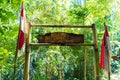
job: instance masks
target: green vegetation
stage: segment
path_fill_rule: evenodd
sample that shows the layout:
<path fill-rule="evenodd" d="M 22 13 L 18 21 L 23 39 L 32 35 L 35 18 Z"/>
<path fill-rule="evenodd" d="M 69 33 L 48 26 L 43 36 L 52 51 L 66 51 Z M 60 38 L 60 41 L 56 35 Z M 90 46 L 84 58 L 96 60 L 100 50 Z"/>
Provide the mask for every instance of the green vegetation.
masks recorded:
<path fill-rule="evenodd" d="M 108 28 L 110 35 L 110 40 L 112 48 L 112 54 L 110 55 L 118 55 L 116 54 L 120 52 L 120 37 L 119 39 L 120 33 L 119 27 L 120 21 L 120 1 L 118 0 L 85 0 L 83 5 L 79 2 L 83 0 L 24 0 L 24 4 L 27 18 L 27 21 L 32 23 L 49 24 L 60 24 L 81 25 L 90 25 L 94 23 L 96 24 L 97 30 L 98 43 L 99 51 L 100 53 L 101 44 L 104 31 L 104 28 L 103 23 L 106 22 L 108 26 Z M 77 46 L 48 46 L 44 46 L 42 47 L 31 47 L 31 51 L 30 70 L 30 80 L 47 80 L 47 78 L 51 78 L 53 80 L 58 80 L 58 78 L 60 78 L 64 76 L 64 80 L 84 80 L 84 53 L 85 47 Z M 19 22 L 20 16 L 19 18 L 21 8 L 21 4 L 23 0 L 0 0 L 0 80 L 13 80 L 13 76 L 14 72 L 13 68 L 14 64 L 14 56 L 16 52 L 16 45 L 18 36 Z M 39 34 L 42 34 L 52 32 L 69 32 L 78 34 L 81 33 L 86 33 L 85 36 L 85 42 L 92 42 L 92 32 L 88 29 L 69 29 L 49 28 L 36 28 L 31 30 L 33 31 L 32 35 L 32 42 L 37 42 L 37 38 Z M 87 47 L 86 56 L 86 64 L 87 69 L 86 72 L 86 76 L 87 80 L 93 80 L 95 79 L 94 74 L 95 76 L 94 69 L 94 62 L 95 62 L 93 57 L 94 55 L 93 48 L 91 47 Z M 24 53 L 19 53 L 17 61 L 17 80 L 22 80 L 23 78 L 24 64 Z M 120 61 L 115 61 L 111 59 L 111 79 L 115 80 L 114 76 L 117 76 L 117 79 L 120 79 L 118 75 L 120 75 Z M 106 78 L 102 72 L 102 69 L 101 72 L 101 77 Z"/>

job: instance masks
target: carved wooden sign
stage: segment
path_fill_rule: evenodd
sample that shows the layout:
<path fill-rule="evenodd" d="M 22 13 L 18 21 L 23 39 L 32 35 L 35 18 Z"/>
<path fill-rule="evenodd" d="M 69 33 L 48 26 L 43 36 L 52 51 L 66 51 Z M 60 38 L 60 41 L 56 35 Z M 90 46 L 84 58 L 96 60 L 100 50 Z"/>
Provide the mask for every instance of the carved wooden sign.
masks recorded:
<path fill-rule="evenodd" d="M 38 40 L 39 43 L 84 43 L 84 35 L 82 34 L 75 34 L 71 33 L 59 32 L 56 32 L 52 33 L 48 33 L 44 35 L 39 35 Z"/>

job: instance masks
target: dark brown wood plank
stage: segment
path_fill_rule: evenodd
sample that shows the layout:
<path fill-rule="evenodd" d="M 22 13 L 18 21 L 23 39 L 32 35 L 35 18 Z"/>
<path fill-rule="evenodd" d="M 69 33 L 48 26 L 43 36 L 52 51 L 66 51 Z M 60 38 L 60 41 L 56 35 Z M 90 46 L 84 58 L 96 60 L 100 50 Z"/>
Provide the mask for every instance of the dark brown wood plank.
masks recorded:
<path fill-rule="evenodd" d="M 39 35 L 38 42 L 41 43 L 59 43 L 57 44 L 61 43 L 59 44 L 72 43 L 84 43 L 84 35 L 82 34 L 75 34 L 71 33 L 59 32 L 54 32 L 52 33 L 48 33 L 44 35 Z"/>

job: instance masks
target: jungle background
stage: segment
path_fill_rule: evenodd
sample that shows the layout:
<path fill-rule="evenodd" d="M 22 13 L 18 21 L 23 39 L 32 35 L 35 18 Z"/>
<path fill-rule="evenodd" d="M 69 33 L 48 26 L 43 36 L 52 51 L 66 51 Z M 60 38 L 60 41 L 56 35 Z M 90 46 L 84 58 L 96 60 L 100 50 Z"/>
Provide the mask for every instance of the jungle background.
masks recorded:
<path fill-rule="evenodd" d="M 17 42 L 20 17 L 21 5 L 22 1 L 24 1 L 24 6 L 25 8 L 27 21 L 36 24 L 34 23 L 45 24 L 59 24 L 80 25 L 91 25 L 95 23 L 97 30 L 99 52 L 100 54 L 102 38 L 104 33 L 104 27 L 103 23 L 106 22 L 108 26 L 108 30 L 110 35 L 110 41 L 112 49 L 112 51 L 111 56 L 115 55 L 120 54 L 120 21 L 120 1 L 118 0 L 0 0 L 0 80 L 13 80 L 14 68 L 14 58 L 16 51 L 16 46 Z M 94 75 L 95 75 L 94 61 L 95 63 L 93 49 L 92 47 L 70 46 L 44 46 L 40 47 L 31 47 L 30 72 L 30 80 L 47 80 L 49 79 L 54 80 L 58 80 L 58 78 L 64 80 L 86 80 L 93 80 L 95 79 Z M 33 42 L 37 42 L 37 38 L 39 34 L 44 34 L 50 32 L 67 32 L 79 34 L 80 33 L 84 33 L 85 35 L 85 42 L 92 42 L 92 33 L 90 29 L 73 29 L 45 28 L 34 28 L 36 29 L 32 29 L 32 37 L 31 41 Z M 18 56 L 17 63 L 17 80 L 23 80 L 24 62 L 25 62 L 24 58 L 25 54 L 21 52 L 20 51 Z M 112 59 L 110 59 L 111 71 L 111 80 L 119 80 L 120 78 L 118 75 L 120 75 L 120 61 L 116 61 Z M 103 79 L 101 80 L 106 80 L 107 78 L 102 69 L 100 77 Z M 86 54 L 85 52 L 86 49 Z"/>

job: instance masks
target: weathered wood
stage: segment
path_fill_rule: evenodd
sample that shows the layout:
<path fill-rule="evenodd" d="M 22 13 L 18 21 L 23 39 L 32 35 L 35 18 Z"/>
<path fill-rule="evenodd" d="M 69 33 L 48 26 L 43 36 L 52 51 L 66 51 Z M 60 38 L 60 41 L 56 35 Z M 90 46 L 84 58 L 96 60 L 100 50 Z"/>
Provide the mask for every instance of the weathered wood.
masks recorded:
<path fill-rule="evenodd" d="M 30 54 L 29 49 L 30 49 L 29 45 L 29 41 L 30 31 L 30 23 L 26 23 L 28 24 L 26 26 L 28 30 L 26 36 L 25 41 L 26 39 L 25 50 L 25 62 L 24 75 L 24 80 L 29 80 L 29 72 L 30 58 Z"/>
<path fill-rule="evenodd" d="M 15 63 L 17 63 L 18 51 L 19 39 L 20 41 L 19 37 L 20 39 L 20 34 L 21 26 L 19 26 L 18 36 L 17 40 L 17 44 L 16 49 L 14 60 L 14 78 L 13 76 L 14 80 L 16 80 L 16 68 L 17 64 Z M 23 4 L 22 3 L 22 5 L 23 5 Z"/>
<path fill-rule="evenodd" d="M 84 50 L 84 80 L 87 80 L 86 73 L 86 69 L 87 71 L 86 66 L 87 53 L 87 47 L 85 47 Z"/>
<path fill-rule="evenodd" d="M 61 32 L 56 32 L 52 33 L 48 33 L 44 35 L 39 35 L 38 42 L 41 43 L 58 43 L 62 44 L 67 43 L 84 43 L 84 35 L 82 34 L 76 34 Z"/>
<path fill-rule="evenodd" d="M 48 27 L 61 28 L 92 28 L 91 24 L 90 26 L 86 26 L 74 25 L 53 25 L 41 24 L 31 24 L 31 27 Z"/>
<path fill-rule="evenodd" d="M 30 46 L 94 46 L 94 44 L 81 43 L 66 43 L 62 44 L 58 43 L 60 44 L 56 43 L 30 43 Z"/>
<path fill-rule="evenodd" d="M 110 80 L 110 56 L 109 45 L 110 44 L 106 43 L 107 47 L 106 45 L 106 53 L 108 57 L 108 64 L 107 62 L 108 66 L 108 80 Z M 105 31 L 107 28 L 107 26 L 105 22 L 104 23 Z"/>
<path fill-rule="evenodd" d="M 97 34 L 96 29 L 96 28 L 95 24 L 92 25 L 93 35 L 94 46 L 93 49 L 94 47 L 95 59 L 95 71 L 96 75 L 95 73 L 96 79 L 96 80 L 100 80 L 100 74 L 99 76 L 100 71 L 99 64 L 99 55 L 98 50 L 97 37 L 96 32 Z"/>
<path fill-rule="evenodd" d="M 119 61 L 120 59 L 120 57 L 116 56 L 112 56 L 112 59 L 115 60 Z"/>

